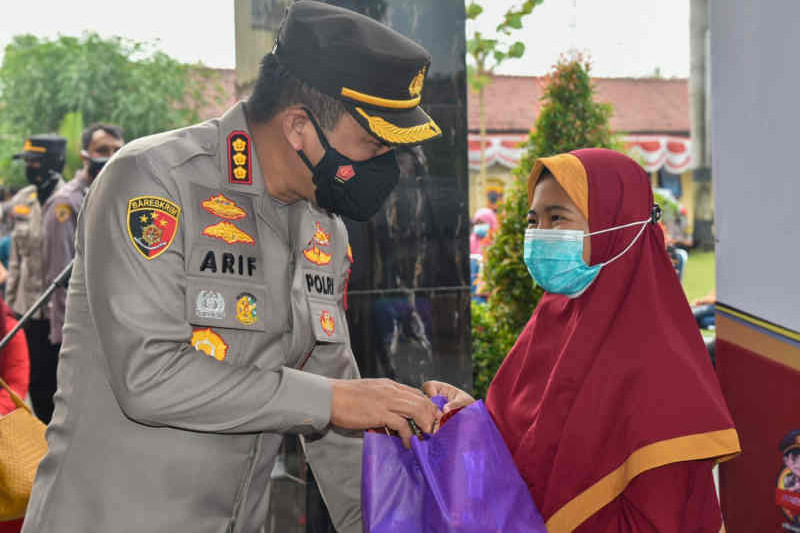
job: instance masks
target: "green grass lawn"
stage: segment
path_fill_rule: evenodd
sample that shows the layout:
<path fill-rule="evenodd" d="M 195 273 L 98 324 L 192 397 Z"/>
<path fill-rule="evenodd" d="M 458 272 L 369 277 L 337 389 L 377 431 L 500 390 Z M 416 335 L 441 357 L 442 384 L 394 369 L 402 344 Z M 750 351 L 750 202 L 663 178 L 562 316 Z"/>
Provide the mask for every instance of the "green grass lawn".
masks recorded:
<path fill-rule="evenodd" d="M 715 286 L 715 257 L 714 252 L 705 252 L 695 251 L 690 253 L 685 269 L 682 284 L 690 304 L 695 300 L 706 296 L 714 290 Z"/>

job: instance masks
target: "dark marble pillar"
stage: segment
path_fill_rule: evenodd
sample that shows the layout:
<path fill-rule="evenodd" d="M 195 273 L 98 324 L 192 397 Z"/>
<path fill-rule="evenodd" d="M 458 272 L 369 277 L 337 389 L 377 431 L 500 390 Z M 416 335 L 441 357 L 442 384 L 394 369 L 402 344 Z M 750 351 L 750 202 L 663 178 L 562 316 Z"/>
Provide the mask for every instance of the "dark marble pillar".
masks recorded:
<path fill-rule="evenodd" d="M 366 224 L 346 220 L 354 258 L 349 287 L 348 319 L 353 349 L 364 377 L 390 377 L 416 387 L 428 379 L 440 379 L 471 391 L 470 323 L 468 177 L 466 144 L 467 120 L 464 15 L 464 0 L 334 0 L 327 2 L 363 13 L 390 26 L 424 46 L 432 55 L 432 63 L 422 94 L 423 106 L 443 130 L 442 138 L 419 147 L 397 149 L 401 170 L 400 182 L 381 211 Z M 271 531 L 303 531 L 300 523 L 307 521 L 306 531 L 318 533 L 333 531 L 312 480 L 303 488 L 296 479 L 307 476 L 290 452 L 286 462 L 293 477 L 276 479 L 272 494 Z M 305 501 L 297 499 L 305 489 L 308 493 Z"/>
<path fill-rule="evenodd" d="M 351 274 L 348 317 L 353 348 L 363 375 L 389 377 L 417 387 L 426 379 L 443 379 L 470 391 L 472 378 L 470 351 L 468 231 L 468 179 L 466 145 L 466 88 L 464 26 L 464 5 L 462 0 L 339 0 L 332 3 L 370 15 L 422 44 L 432 55 L 432 63 L 423 92 L 422 105 L 443 129 L 443 137 L 417 148 L 397 150 L 402 172 L 400 182 L 382 210 L 367 223 L 347 222 L 355 260 Z"/>

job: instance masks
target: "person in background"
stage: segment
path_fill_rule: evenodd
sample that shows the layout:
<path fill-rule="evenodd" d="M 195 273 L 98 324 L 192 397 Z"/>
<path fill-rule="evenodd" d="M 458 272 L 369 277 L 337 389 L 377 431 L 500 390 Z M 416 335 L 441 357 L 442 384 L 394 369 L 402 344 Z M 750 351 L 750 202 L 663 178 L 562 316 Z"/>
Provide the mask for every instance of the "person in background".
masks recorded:
<path fill-rule="evenodd" d="M 486 208 L 479 208 L 473 217 L 472 232 L 470 236 L 470 254 L 483 254 L 486 247 L 491 244 L 495 233 L 499 226 L 497 215 L 492 209 Z"/>
<path fill-rule="evenodd" d="M 490 385 L 486 403 L 550 532 L 600 532 L 718 533 L 723 522 L 712 473 L 713 464 L 732 458 L 740 451 L 737 433 L 683 291 L 668 259 L 648 176 L 635 161 L 613 150 L 586 149 L 537 160 L 528 181 L 530 209 L 524 244 L 524 261 L 536 283 L 545 291 L 529 321 Z M 428 395 L 444 394 L 449 399 L 444 415 L 474 400 L 463 391 L 438 381 L 425 384 Z"/>
<path fill-rule="evenodd" d="M 479 208 L 473 217 L 470 238 L 470 269 L 472 292 L 472 299 L 480 303 L 487 303 L 488 294 L 483 276 L 484 269 L 486 262 L 486 250 L 492 242 L 499 225 L 496 213 L 491 208 Z"/>
<path fill-rule="evenodd" d="M 81 138 L 81 157 L 83 161 L 83 167 L 77 171 L 73 178 L 50 197 L 44 205 L 43 212 L 44 240 L 44 272 L 45 288 L 49 286 L 72 260 L 75 254 L 74 243 L 78 214 L 89 187 L 107 162 L 122 146 L 124 142 L 122 127 L 111 124 L 96 123 L 87 127 L 83 132 Z M 50 326 L 49 337 L 50 343 L 60 348 L 66 301 L 66 288 L 59 287 L 54 290 L 48 304 L 48 315 Z M 54 380 L 58 360 L 52 360 L 43 372 L 51 372 Z"/>
<path fill-rule="evenodd" d="M 54 134 L 41 134 L 32 136 L 26 140 L 22 151 L 14 155 L 14 159 L 23 159 L 29 185 L 21 189 L 8 203 L 14 221 L 13 225 L 8 279 L 6 285 L 6 301 L 16 316 L 21 316 L 32 306 L 45 290 L 44 273 L 44 255 L 43 206 L 50 196 L 63 186 L 64 182 L 61 174 L 65 161 L 66 139 Z M 48 338 L 50 327 L 45 308 L 40 306 L 24 327 L 30 355 L 31 368 L 30 383 L 30 395 L 35 414 L 45 423 L 49 423 L 53 410 L 53 395 L 56 389 L 56 376 L 52 369 L 58 358 L 58 346 L 51 343 Z"/>
<path fill-rule="evenodd" d="M 19 397 L 24 399 L 28 393 L 29 375 L 29 360 L 27 344 L 24 332 L 17 332 L 0 352 L 0 376 L 7 386 L 13 390 Z M 7 305 L 0 298 L 0 340 L 18 324 Z M 8 392 L 4 388 L 0 388 L 0 417 L 4 416 L 13 411 L 17 408 Z M 22 524 L 22 519 L 0 522 L 0 533 L 16 533 L 20 531 Z"/>

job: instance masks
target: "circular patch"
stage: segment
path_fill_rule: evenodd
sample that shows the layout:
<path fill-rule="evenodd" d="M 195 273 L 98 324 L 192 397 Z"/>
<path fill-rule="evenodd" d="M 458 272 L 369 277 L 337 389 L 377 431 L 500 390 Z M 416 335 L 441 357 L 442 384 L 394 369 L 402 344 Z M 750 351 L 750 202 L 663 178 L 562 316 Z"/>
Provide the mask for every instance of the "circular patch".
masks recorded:
<path fill-rule="evenodd" d="M 72 214 L 72 207 L 68 204 L 58 204 L 55 208 L 55 214 L 56 220 L 60 223 L 66 222 L 70 218 Z"/>
<path fill-rule="evenodd" d="M 190 342 L 193 347 L 220 361 L 225 359 L 227 352 L 228 346 L 220 336 L 209 327 L 204 329 L 199 329 L 194 331 Z"/>
<path fill-rule="evenodd" d="M 236 305 L 236 317 L 243 325 L 250 325 L 254 324 L 258 321 L 257 310 L 257 302 L 255 297 L 251 294 L 246 292 L 238 295 Z"/>

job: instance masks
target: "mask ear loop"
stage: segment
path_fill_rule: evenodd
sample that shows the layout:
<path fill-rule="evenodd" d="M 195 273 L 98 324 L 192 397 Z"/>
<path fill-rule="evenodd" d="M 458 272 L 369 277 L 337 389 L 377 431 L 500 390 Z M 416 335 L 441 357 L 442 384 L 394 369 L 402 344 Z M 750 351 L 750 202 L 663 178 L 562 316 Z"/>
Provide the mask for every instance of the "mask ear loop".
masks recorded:
<path fill-rule="evenodd" d="M 661 217 L 661 209 L 658 204 L 654 204 L 651 210 L 651 215 L 648 219 L 610 228 L 586 234 L 584 237 L 587 237 L 638 225 L 642 225 L 642 227 L 634 238 L 624 250 L 611 259 L 601 264 L 601 265 L 605 266 L 613 262 L 630 250 L 645 230 L 648 223 L 656 224 Z"/>
<path fill-rule="evenodd" d="M 330 146 L 320 126 L 309 109 L 303 106 L 303 111 L 305 112 L 316 131 L 320 142 L 326 152 L 330 150 Z M 315 173 L 315 166 L 310 161 L 302 149 L 297 151 L 298 155 L 313 174 Z"/>

